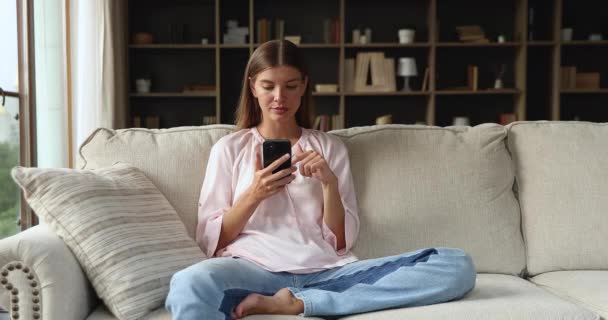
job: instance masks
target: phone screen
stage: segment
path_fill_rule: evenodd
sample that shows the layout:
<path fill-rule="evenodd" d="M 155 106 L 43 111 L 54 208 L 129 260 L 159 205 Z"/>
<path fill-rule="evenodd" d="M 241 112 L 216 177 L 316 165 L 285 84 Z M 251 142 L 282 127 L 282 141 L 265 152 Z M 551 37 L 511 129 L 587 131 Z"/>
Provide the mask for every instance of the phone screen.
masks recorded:
<path fill-rule="evenodd" d="M 283 139 L 269 139 L 264 141 L 263 146 L 263 164 L 264 168 L 268 166 L 277 159 L 286 154 L 291 154 L 291 144 L 289 140 Z M 272 172 L 275 173 L 281 170 L 291 168 L 291 157 L 284 162 L 277 168 Z"/>

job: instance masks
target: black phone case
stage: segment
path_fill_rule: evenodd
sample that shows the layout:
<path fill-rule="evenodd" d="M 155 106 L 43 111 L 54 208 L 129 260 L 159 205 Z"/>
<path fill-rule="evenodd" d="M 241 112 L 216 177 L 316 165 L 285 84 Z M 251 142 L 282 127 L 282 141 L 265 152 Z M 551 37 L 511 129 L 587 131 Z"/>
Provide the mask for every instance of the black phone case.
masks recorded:
<path fill-rule="evenodd" d="M 277 139 L 269 139 L 264 141 L 263 146 L 263 166 L 264 168 L 268 166 L 277 159 L 287 153 L 291 155 L 291 144 L 289 140 Z M 291 157 L 287 160 L 272 172 L 275 173 L 281 170 L 286 169 L 291 167 Z"/>

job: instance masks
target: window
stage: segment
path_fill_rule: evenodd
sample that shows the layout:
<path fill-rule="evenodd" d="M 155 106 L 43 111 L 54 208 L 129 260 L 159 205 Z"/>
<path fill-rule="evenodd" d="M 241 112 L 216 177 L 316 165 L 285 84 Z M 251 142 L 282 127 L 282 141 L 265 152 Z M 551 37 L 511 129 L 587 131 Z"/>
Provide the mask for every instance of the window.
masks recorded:
<path fill-rule="evenodd" d="M 2 30 L 0 37 L 3 45 L 0 51 L 0 85 L 3 91 L 0 97 L 0 223 L 0 239 L 17 233 L 19 229 L 17 222 L 20 216 L 20 195 L 17 188 L 10 175 L 10 171 L 14 166 L 19 165 L 20 145 L 19 136 L 19 123 L 18 116 L 19 112 L 18 75 L 18 42 L 16 1 L 3 1 L 0 5 L 0 30 Z"/>

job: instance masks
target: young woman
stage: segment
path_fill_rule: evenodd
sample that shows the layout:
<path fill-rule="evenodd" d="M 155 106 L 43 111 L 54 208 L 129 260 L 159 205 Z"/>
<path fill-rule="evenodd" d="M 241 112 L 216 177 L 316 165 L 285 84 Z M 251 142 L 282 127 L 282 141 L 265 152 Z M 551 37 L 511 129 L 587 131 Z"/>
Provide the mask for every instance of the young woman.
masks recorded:
<path fill-rule="evenodd" d="M 237 116 L 237 131 L 222 138 L 212 147 L 200 197 L 197 242 L 208 257 L 213 257 L 179 272 L 173 276 L 166 304 L 174 319 L 194 320 L 205 319 L 237 319 L 253 314 L 285 314 L 309 316 L 335 316 L 398 307 L 418 306 L 449 301 L 462 297 L 474 287 L 476 275 L 470 256 L 461 250 L 449 248 L 428 248 L 393 256 L 360 261 L 350 252 L 359 231 L 358 210 L 347 150 L 339 138 L 310 128 L 312 101 L 309 76 L 298 48 L 291 42 L 278 40 L 264 43 L 254 51 L 247 65 Z M 271 173 L 290 157 L 286 155 L 264 169 L 261 164 L 261 146 L 265 139 L 289 139 L 292 145 L 292 167 Z"/>

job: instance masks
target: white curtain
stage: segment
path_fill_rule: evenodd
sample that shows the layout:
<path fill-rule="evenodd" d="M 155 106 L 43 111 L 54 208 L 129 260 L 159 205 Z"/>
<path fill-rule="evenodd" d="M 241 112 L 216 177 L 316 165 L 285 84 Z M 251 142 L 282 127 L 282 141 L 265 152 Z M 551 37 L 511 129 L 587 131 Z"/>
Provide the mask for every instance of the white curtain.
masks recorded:
<path fill-rule="evenodd" d="M 72 131 L 74 163 L 78 160 L 77 151 L 80 145 L 90 134 L 95 129 L 101 127 L 117 129 L 124 128 L 126 124 L 127 107 L 126 52 L 127 37 L 126 32 L 126 1 L 120 0 L 70 0 L 70 16 L 72 83 Z"/>

